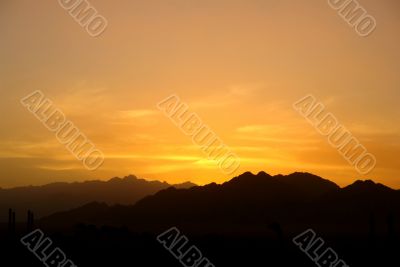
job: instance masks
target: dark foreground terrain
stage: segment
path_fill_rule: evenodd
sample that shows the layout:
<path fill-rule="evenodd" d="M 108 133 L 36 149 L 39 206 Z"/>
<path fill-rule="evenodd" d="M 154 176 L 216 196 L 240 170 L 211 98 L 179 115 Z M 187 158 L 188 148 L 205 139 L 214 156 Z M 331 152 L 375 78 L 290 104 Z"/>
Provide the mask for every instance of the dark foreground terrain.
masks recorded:
<path fill-rule="evenodd" d="M 187 237 L 188 243 L 179 250 L 183 253 L 193 245 L 214 265 L 198 265 L 198 267 L 227 266 L 319 266 L 294 243 L 292 239 L 310 228 L 316 233 L 316 238 L 302 240 L 311 247 L 308 252 L 318 258 L 329 246 L 343 262 L 335 265 L 321 263 L 320 266 L 400 266 L 399 254 L 400 250 L 399 239 L 400 195 L 398 191 L 370 181 L 358 181 L 348 187 L 340 188 L 332 182 L 307 173 L 296 173 L 286 176 L 271 176 L 263 172 L 256 175 L 245 173 L 221 185 L 211 184 L 206 186 L 187 189 L 178 189 L 170 188 L 144 198 L 132 206 L 110 206 L 99 203 L 94 203 L 72 210 L 54 214 L 32 224 L 3 225 L 1 235 L 2 266 L 46 266 L 20 242 L 21 237 L 38 228 L 54 242 L 51 248 L 58 247 L 78 266 L 184 266 L 157 240 L 157 236 L 174 226 Z M 320 241 L 324 243 L 321 248 L 313 246 Z"/>

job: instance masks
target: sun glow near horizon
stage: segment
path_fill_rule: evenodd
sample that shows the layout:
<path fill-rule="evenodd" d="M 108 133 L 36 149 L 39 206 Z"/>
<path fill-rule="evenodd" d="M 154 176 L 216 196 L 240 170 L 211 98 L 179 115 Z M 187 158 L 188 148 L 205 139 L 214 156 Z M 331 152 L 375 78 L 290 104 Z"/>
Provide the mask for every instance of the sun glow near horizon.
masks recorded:
<path fill-rule="evenodd" d="M 7 187 L 63 181 L 81 181 L 91 179 L 106 179 L 134 174 L 140 177 L 177 183 L 189 180 L 199 184 L 225 181 L 245 171 L 289 174 L 298 171 L 311 172 L 344 186 L 358 179 L 370 179 L 400 189 L 399 148 L 400 130 L 398 102 L 400 80 L 398 74 L 400 53 L 398 49 L 400 21 L 398 13 L 399 3 L 390 0 L 384 4 L 369 0 L 363 3 L 378 21 L 378 27 L 369 38 L 360 38 L 324 1 L 316 3 L 299 3 L 291 1 L 206 1 L 180 0 L 169 2 L 156 0 L 148 2 L 121 1 L 116 9 L 113 3 L 102 0 L 96 1 L 96 7 L 108 20 L 108 29 L 98 38 L 89 37 L 56 3 L 20 0 L 3 2 L 0 9 L 1 57 L 0 114 L 0 187 Z M 314 94 L 377 158 L 377 165 L 369 175 L 361 175 L 327 143 L 325 139 L 292 108 L 293 103 L 307 94 Z M 104 164 L 95 171 L 87 171 L 53 135 L 20 104 L 20 99 L 35 90 L 40 90 L 105 154 Z M 240 159 L 240 166 L 234 174 L 224 174 L 215 162 L 211 160 L 157 108 L 157 104 L 171 94 L 177 94 Z M 158 3 L 156 9 L 150 2 Z"/>

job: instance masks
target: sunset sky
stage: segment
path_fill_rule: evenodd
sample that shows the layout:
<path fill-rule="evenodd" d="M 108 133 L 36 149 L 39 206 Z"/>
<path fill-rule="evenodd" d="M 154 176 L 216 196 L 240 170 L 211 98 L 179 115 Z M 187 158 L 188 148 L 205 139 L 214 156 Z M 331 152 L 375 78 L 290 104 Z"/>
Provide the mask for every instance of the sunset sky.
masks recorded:
<path fill-rule="evenodd" d="M 0 187 L 37 185 L 58 181 L 81 181 L 133 174 L 151 180 L 155 179 L 175 183 L 189 180 L 199 184 L 214 182 L 221 183 L 233 177 L 224 173 L 157 108 L 157 103 L 173 94 L 178 95 L 240 158 L 241 166 L 234 176 L 246 171 L 288 174 L 297 171 L 307 171 L 331 180 L 344 187 L 357 179 L 370 179 L 400 189 L 400 49 L 400 2 L 396 0 L 359 0 L 360 4 L 377 20 L 377 28 L 369 37 L 360 37 L 325 1 L 261 0 L 134 0 L 94 0 L 90 1 L 109 23 L 106 30 L 100 37 L 91 37 L 56 1 L 2 0 L 0 6 Z M 377 158 L 377 165 L 369 175 L 361 175 L 292 107 L 293 103 L 308 94 L 314 95 Z M 104 164 L 95 171 L 89 171 L 20 103 L 20 99 L 36 90 L 41 90 L 105 155 Z"/>

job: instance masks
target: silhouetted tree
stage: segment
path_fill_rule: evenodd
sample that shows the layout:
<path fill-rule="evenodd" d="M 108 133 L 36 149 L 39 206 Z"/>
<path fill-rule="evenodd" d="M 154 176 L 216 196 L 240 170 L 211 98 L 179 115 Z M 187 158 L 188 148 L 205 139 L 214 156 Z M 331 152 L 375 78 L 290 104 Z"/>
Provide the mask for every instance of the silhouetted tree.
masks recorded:
<path fill-rule="evenodd" d="M 27 231 L 30 232 L 33 230 L 34 224 L 34 216 L 33 211 L 32 213 L 29 209 L 28 211 L 27 220 Z"/>
<path fill-rule="evenodd" d="M 277 236 L 280 243 L 283 244 L 284 242 L 284 236 L 283 231 L 280 224 L 278 222 L 274 222 L 268 225 L 269 229 L 270 229 L 275 233 L 276 233 Z"/>
<path fill-rule="evenodd" d="M 9 214 L 8 218 L 9 216 L 8 225 L 9 233 L 12 237 L 13 236 L 15 235 L 16 227 L 15 216 L 15 212 L 10 208 L 9 210 Z"/>

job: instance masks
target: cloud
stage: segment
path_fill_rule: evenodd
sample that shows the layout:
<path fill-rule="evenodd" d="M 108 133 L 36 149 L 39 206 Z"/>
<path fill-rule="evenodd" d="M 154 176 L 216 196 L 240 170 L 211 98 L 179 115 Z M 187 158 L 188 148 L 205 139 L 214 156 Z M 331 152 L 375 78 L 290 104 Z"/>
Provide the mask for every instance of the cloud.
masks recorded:
<path fill-rule="evenodd" d="M 118 111 L 116 112 L 116 116 L 120 118 L 137 118 L 151 116 L 158 115 L 159 113 L 158 111 L 149 109 L 139 109 L 135 110 L 126 110 Z"/>

